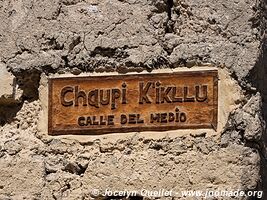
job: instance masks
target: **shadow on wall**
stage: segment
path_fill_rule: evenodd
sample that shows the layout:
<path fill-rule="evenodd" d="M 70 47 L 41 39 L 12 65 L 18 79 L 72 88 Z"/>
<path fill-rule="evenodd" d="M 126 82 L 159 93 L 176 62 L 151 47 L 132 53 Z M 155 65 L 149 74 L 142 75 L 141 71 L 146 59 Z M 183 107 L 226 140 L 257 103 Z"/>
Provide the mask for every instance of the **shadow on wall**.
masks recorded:
<path fill-rule="evenodd" d="M 13 121 L 14 118 L 23 105 L 23 102 L 26 101 L 31 102 L 39 99 L 39 95 L 38 91 L 40 78 L 40 72 L 37 70 L 33 70 L 29 71 L 25 70 L 26 71 L 21 71 L 14 74 L 16 78 L 13 84 L 13 97 L 12 99 L 4 98 L 0 98 L 0 126 L 2 126 Z M 17 85 L 19 89 L 23 91 L 21 95 L 18 99 L 15 99 L 15 92 Z"/>
<path fill-rule="evenodd" d="M 250 74 L 248 78 L 249 79 L 253 87 L 257 88 L 257 92 L 260 92 L 262 99 L 262 112 L 265 123 L 267 122 L 267 0 L 262 0 L 260 3 L 260 11 L 253 22 L 252 28 L 256 27 L 260 27 L 260 34 L 261 40 L 260 51 L 258 59 L 256 64 Z M 259 151 L 261 156 L 261 172 L 262 182 L 259 188 L 263 190 L 265 197 L 262 199 L 267 199 L 267 143 L 267 131 L 266 129 L 262 136 L 260 147 Z"/>
<path fill-rule="evenodd" d="M 261 93 L 262 99 L 262 110 L 263 118 L 266 125 L 267 119 L 267 39 L 265 36 L 264 38 L 261 45 L 261 51 L 260 56 L 257 63 L 256 68 L 258 76 L 254 76 L 257 77 L 257 90 Z M 262 137 L 261 152 L 261 168 L 262 186 L 261 186 L 263 190 L 266 198 L 267 194 L 267 131 L 265 127 L 265 132 L 264 132 Z"/>
<path fill-rule="evenodd" d="M 20 103 L 5 103 L 0 105 L 0 126 L 2 126 L 6 124 L 6 123 L 10 123 L 12 120 L 13 122 L 13 120 L 16 115 L 16 114 L 21 108 L 23 104 L 24 103 L 18 102 Z"/>

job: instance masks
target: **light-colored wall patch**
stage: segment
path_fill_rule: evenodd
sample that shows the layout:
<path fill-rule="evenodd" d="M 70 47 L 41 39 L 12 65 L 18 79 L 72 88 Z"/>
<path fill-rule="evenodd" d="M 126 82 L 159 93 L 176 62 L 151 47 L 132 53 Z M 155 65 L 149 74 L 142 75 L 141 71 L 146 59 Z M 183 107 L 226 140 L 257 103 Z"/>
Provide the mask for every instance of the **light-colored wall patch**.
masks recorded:
<path fill-rule="evenodd" d="M 216 123 L 217 129 L 212 129 L 212 125 L 210 128 L 206 127 L 192 127 L 184 127 L 187 129 L 179 130 L 179 125 L 173 130 L 166 128 L 162 131 L 157 131 L 156 128 L 149 130 L 145 131 L 145 127 L 142 132 L 142 126 L 146 126 L 146 124 L 138 124 L 137 128 L 133 127 L 127 132 L 132 131 L 129 133 L 119 133 L 121 132 L 126 132 L 122 130 L 113 131 L 111 126 L 110 131 L 106 128 L 104 133 L 108 133 L 113 132 L 111 135 L 99 136 L 99 130 L 101 133 L 101 129 L 94 132 L 94 130 L 87 130 L 92 136 L 79 136 L 75 135 L 67 136 L 62 136 L 60 137 L 75 138 L 82 138 L 86 137 L 87 139 L 91 138 L 102 137 L 113 137 L 117 138 L 119 136 L 126 137 L 138 132 L 139 134 L 143 134 L 147 137 L 165 137 L 167 133 L 167 135 L 176 135 L 191 134 L 198 133 L 202 131 L 206 132 L 210 134 L 216 134 L 220 133 L 224 126 L 227 120 L 229 113 L 236 107 L 238 103 L 238 99 L 242 99 L 241 91 L 237 84 L 232 80 L 227 72 L 223 69 L 219 69 L 218 72 L 219 79 L 218 84 L 218 88 L 216 88 L 216 94 L 218 91 L 218 104 L 216 99 L 216 105 L 212 105 L 210 112 L 218 108 L 218 117 Z M 41 79 L 39 91 L 43 109 L 39 122 L 39 128 L 44 136 L 48 137 L 48 103 L 52 100 L 48 98 L 48 77 L 43 74 Z M 168 73 L 172 74 L 179 73 L 184 73 L 201 72 L 204 74 L 214 70 L 217 71 L 217 68 L 209 67 L 195 67 L 190 69 L 180 68 L 172 70 L 156 70 L 149 74 L 156 77 L 157 74 L 162 75 Z M 100 76 L 112 77 L 120 77 L 120 75 L 112 73 L 98 74 L 100 73 L 95 73 L 91 74 L 83 74 L 78 76 L 74 76 L 69 74 L 61 75 L 54 75 L 53 78 L 55 80 L 68 80 L 67 77 L 82 77 L 81 80 L 85 81 L 86 79 L 91 77 L 96 78 Z M 126 77 L 136 77 L 144 75 L 149 73 L 144 72 L 140 74 L 130 74 Z M 197 110 L 194 106 L 195 112 L 201 111 L 201 115 L 204 112 L 199 108 Z M 234 91 L 233 95 L 229 95 L 228 91 Z M 101 88 L 107 83 L 102 82 Z M 64 134 L 64 130 L 63 128 L 60 135 Z M 209 92 L 213 95 L 213 88 Z M 80 132 L 86 134 L 86 130 L 85 130 Z M 130 97 L 135 100 L 135 95 Z M 83 103 L 81 97 L 79 103 Z M 201 124 L 201 118 L 197 119 Z M 65 134 L 71 134 L 67 130 Z M 50 104 L 54 105 L 55 102 L 50 102 Z M 75 132 L 79 135 L 79 130 Z M 56 112 L 60 113 L 60 109 Z M 115 113 L 111 109 L 110 112 Z M 199 106 L 202 106 L 201 101 Z M 132 89 L 128 91 L 133 91 L 133 87 Z M 191 82 L 195 85 L 194 81 Z M 94 113 L 98 113 L 95 110 Z M 54 115 L 51 112 L 50 115 Z M 207 112 L 206 115 L 210 115 Z M 96 88 L 97 86 L 92 85 Z M 82 106 L 79 110 L 81 111 Z"/>

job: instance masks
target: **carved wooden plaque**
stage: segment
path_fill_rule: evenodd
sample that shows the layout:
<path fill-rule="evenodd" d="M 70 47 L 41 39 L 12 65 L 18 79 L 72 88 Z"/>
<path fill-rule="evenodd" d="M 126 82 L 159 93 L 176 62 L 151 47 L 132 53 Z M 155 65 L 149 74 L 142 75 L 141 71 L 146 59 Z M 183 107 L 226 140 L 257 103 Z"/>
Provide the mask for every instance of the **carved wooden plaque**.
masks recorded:
<path fill-rule="evenodd" d="M 66 134 L 99 134 L 117 132 L 142 131 L 158 131 L 189 128 L 212 128 L 216 129 L 217 125 L 218 95 L 218 74 L 216 70 L 207 70 L 203 71 L 191 71 L 170 73 L 123 75 L 56 78 L 49 79 L 49 134 L 53 135 Z"/>

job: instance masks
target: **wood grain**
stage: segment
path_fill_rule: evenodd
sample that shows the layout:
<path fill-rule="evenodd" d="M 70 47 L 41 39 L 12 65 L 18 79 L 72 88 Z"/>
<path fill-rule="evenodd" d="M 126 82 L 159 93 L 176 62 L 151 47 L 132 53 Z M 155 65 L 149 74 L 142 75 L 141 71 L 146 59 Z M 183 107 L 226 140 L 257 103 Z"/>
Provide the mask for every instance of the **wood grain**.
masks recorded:
<path fill-rule="evenodd" d="M 117 132 L 144 131 L 161 131 L 177 129 L 217 128 L 218 92 L 218 72 L 215 70 L 207 70 L 203 71 L 192 71 L 168 73 L 101 76 L 49 78 L 49 101 L 48 124 L 48 131 L 50 135 L 75 134 L 100 134 Z"/>

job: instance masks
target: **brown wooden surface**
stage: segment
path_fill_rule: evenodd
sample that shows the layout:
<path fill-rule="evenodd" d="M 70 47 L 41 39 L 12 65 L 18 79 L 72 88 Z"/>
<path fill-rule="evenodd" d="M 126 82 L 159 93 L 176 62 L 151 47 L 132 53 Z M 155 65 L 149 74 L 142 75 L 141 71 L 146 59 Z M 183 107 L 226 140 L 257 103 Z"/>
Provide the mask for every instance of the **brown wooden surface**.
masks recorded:
<path fill-rule="evenodd" d="M 218 74 L 216 70 L 205 70 L 207 71 L 179 72 L 171 73 L 123 75 L 101 76 L 80 77 L 54 78 L 49 79 L 49 98 L 48 129 L 50 135 L 75 134 L 99 134 L 117 132 L 142 131 L 161 131 L 174 129 L 189 128 L 195 129 L 198 128 L 217 128 L 218 92 Z M 109 105 L 95 104 L 96 101 L 92 101 L 94 105 L 89 105 L 89 101 L 84 101 L 85 97 L 79 97 L 75 107 L 75 85 L 78 93 L 78 91 L 83 91 L 86 95 L 87 100 L 89 92 L 98 89 L 98 95 L 92 95 L 99 98 L 100 90 L 104 90 L 104 97 L 108 89 L 112 97 L 112 89 L 117 90 L 114 94 L 115 104 L 111 106 L 111 96 Z M 196 101 L 196 86 L 200 88 L 200 92 L 197 97 L 205 97 L 205 86 L 207 89 L 207 98 L 197 98 L 203 102 Z M 157 91 L 163 91 L 163 95 L 159 95 L 160 98 L 157 102 L 157 95 L 156 88 L 160 88 L 155 84 L 159 81 L 162 88 Z M 114 116 L 113 120 L 114 124 L 106 122 L 108 114 Z M 121 123 L 121 115 L 127 116 L 127 123 Z M 176 103 L 172 95 L 174 90 L 173 87 L 176 87 Z M 87 121 L 88 116 L 92 123 L 93 116 L 96 118 L 95 125 Z M 127 84 L 126 85 L 123 99 L 122 95 L 123 83 Z M 151 121 L 151 113 L 154 117 L 159 116 L 158 120 Z M 164 97 L 164 90 L 166 93 L 167 87 L 171 88 L 168 93 Z M 187 87 L 188 94 L 186 99 L 184 95 L 186 89 L 183 87 Z M 174 122 L 173 117 L 178 113 L 178 120 Z M 145 89 L 149 82 L 151 84 L 146 93 Z M 140 89 L 145 95 L 140 99 Z M 102 116 L 102 125 L 99 124 L 100 116 Z M 139 114 L 140 116 L 139 120 L 133 117 Z M 190 101 L 190 97 L 194 97 L 194 102 Z M 120 97 L 118 97 L 118 90 L 120 90 Z M 131 119 L 129 124 L 129 115 L 130 113 Z M 143 83 L 143 87 L 141 87 L 140 83 Z M 184 115 L 186 115 L 186 120 L 184 120 Z M 70 88 L 74 89 L 71 92 Z M 178 108 L 179 112 L 176 112 Z"/>

